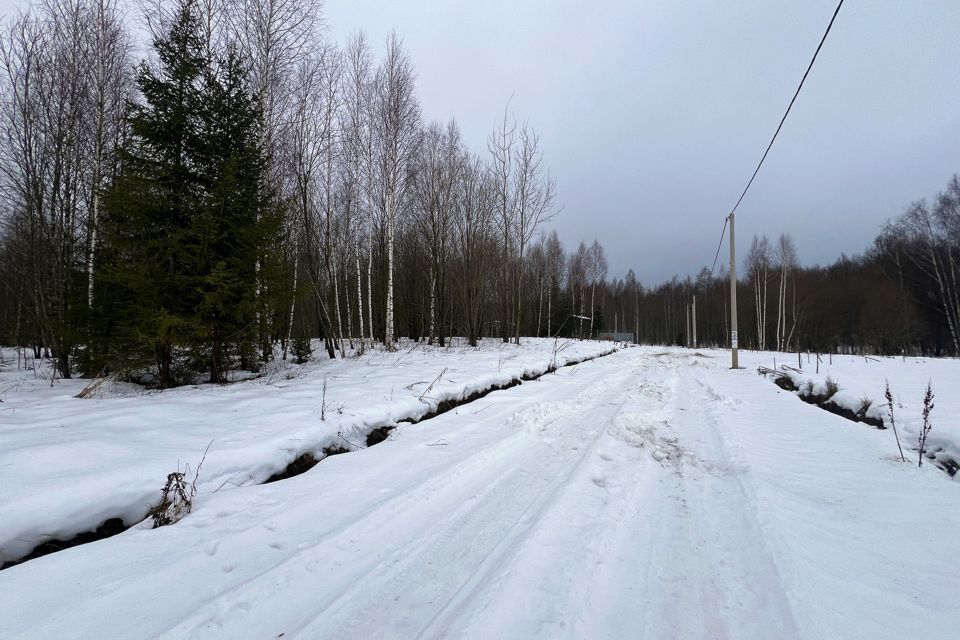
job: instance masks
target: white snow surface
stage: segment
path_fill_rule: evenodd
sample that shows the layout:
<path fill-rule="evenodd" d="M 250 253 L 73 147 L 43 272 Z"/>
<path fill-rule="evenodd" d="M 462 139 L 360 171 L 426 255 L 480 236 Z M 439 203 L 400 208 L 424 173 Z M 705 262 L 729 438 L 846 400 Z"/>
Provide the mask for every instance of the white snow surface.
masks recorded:
<path fill-rule="evenodd" d="M 726 352 L 632 347 L 486 397 L 415 425 L 403 425 L 379 446 L 328 458 L 303 475 L 271 484 L 201 492 L 192 514 L 175 525 L 152 530 L 140 525 L 111 538 L 29 561 L 0 572 L 0 638 L 720 638 L 952 638 L 960 624 L 960 576 L 951 558 L 960 556 L 960 485 L 936 468 L 899 462 L 890 432 L 870 429 L 801 402 L 756 373 L 754 365 L 769 355 L 742 354 L 747 369 L 730 370 Z M 294 413 L 254 383 L 126 398 L 128 413 L 170 395 L 194 423 L 206 405 L 212 421 L 234 404 L 299 435 L 298 423 L 317 415 L 297 406 L 295 389 L 317 391 L 312 372 L 286 395 Z M 63 397 L 58 413 L 84 422 L 99 409 L 63 411 L 74 402 Z M 917 367 L 925 384 L 940 361 Z M 945 398 L 944 425 L 959 417 Z M 156 422 L 160 409 L 145 409 L 142 423 Z M 105 453 L 129 447 L 121 440 Z M 204 437 L 191 441 L 202 452 Z"/>
<path fill-rule="evenodd" d="M 887 382 L 891 391 L 895 424 L 905 453 L 917 459 L 918 439 L 922 424 L 923 397 L 929 382 L 934 393 L 934 408 L 931 414 L 932 427 L 925 446 L 925 452 L 941 451 L 954 460 L 960 461 L 960 359 L 951 358 L 884 357 L 878 356 L 820 355 L 819 372 L 815 354 L 798 354 L 741 352 L 741 366 L 755 367 L 760 365 L 772 368 L 774 361 L 780 369 L 785 364 L 795 369 L 802 365 L 799 371 L 786 370 L 794 382 L 802 390 L 810 382 L 814 393 L 824 395 L 827 377 L 833 380 L 839 389 L 829 400 L 837 405 L 857 413 L 865 401 L 870 403 L 866 416 L 882 420 L 887 428 L 891 427 L 888 404 L 884 396 Z M 891 429 L 886 436 L 896 450 L 894 435 Z M 960 482 L 960 473 L 954 478 Z"/>
<path fill-rule="evenodd" d="M 365 446 L 366 435 L 376 427 L 426 415 L 443 400 L 456 399 L 522 376 L 544 372 L 556 358 L 558 366 L 612 349 L 612 342 L 525 339 L 519 347 L 488 338 L 475 349 L 465 343 L 447 349 L 409 343 L 392 353 L 379 348 L 354 358 L 331 360 L 319 355 L 317 361 L 301 366 L 279 362 L 264 377 L 223 386 L 203 385 L 150 392 L 131 385 L 102 384 L 92 399 L 74 398 L 91 380 L 58 380 L 51 386 L 49 366 L 40 372 L 17 370 L 16 354 L 9 349 L 1 354 L 5 364 L 0 371 L 0 564 L 26 555 L 40 542 L 71 539 L 75 534 L 92 530 L 109 518 L 122 518 L 128 526 L 142 520 L 150 506 L 157 503 L 168 473 L 189 468 L 191 480 L 209 444 L 198 481 L 198 491 L 203 494 L 262 482 L 305 452 L 320 457 L 328 445 L 352 449 Z"/>

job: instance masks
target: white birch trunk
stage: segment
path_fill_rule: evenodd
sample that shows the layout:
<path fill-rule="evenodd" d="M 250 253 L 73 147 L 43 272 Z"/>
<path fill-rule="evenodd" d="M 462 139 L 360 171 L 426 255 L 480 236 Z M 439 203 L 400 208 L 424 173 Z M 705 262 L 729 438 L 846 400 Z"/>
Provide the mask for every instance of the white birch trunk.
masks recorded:
<path fill-rule="evenodd" d="M 548 337 L 552 336 L 552 283 L 548 290 L 547 295 L 547 335 Z"/>
<path fill-rule="evenodd" d="M 538 304 L 537 327 L 536 335 L 540 338 L 541 324 L 542 320 L 543 298 L 543 280 L 541 277 L 540 281 L 539 296 Z"/>
<path fill-rule="evenodd" d="M 368 247 L 367 264 L 367 298 L 368 324 L 369 340 L 372 346 L 374 339 L 373 327 L 372 304 L 373 299 L 372 292 L 372 252 L 373 254 L 372 242 L 370 242 L 370 246 Z"/>
<path fill-rule="evenodd" d="M 429 269 L 430 293 L 429 321 L 428 344 L 433 344 L 435 335 L 435 315 L 436 293 L 436 274 L 432 264 Z"/>
<path fill-rule="evenodd" d="M 762 333 L 761 324 L 762 308 L 760 290 L 761 292 L 760 277 L 759 269 L 756 274 L 754 283 L 755 287 L 755 305 L 756 309 L 755 313 L 755 317 L 757 333 L 757 348 L 762 351 Z"/>
<path fill-rule="evenodd" d="M 960 321 L 960 290 L 958 290 L 958 280 L 957 273 L 958 269 L 952 249 L 948 247 L 947 252 L 950 268 L 948 273 L 950 282 L 946 289 L 948 294 L 948 299 L 945 305 L 947 309 L 947 315 L 950 320 L 949 325 L 951 329 L 951 335 L 954 345 L 955 353 L 960 356 L 960 336 L 957 332 Z"/>
<path fill-rule="evenodd" d="M 357 286 L 357 300 L 360 348 L 362 352 L 365 347 L 364 341 L 365 337 L 364 330 L 364 313 L 361 278 L 361 271 L 359 249 L 355 250 L 355 266 Z"/>
<path fill-rule="evenodd" d="M 594 313 L 595 291 L 595 281 L 591 286 L 591 293 L 590 316 L 590 333 L 588 337 L 589 339 L 593 338 Z"/>
<path fill-rule="evenodd" d="M 350 292 L 349 271 L 348 263 L 343 267 L 344 283 L 344 292 L 346 311 L 346 331 L 349 349 L 354 350 L 353 318 L 352 305 Z"/>
<path fill-rule="evenodd" d="M 635 289 L 635 329 L 634 342 L 639 344 L 639 289 Z"/>
<path fill-rule="evenodd" d="M 296 292 L 298 284 L 298 274 L 299 252 L 296 252 L 294 261 L 293 274 L 291 303 L 288 315 L 288 327 L 286 339 L 284 345 L 282 358 L 285 362 L 287 358 L 289 348 L 292 337 L 296 299 Z"/>
<path fill-rule="evenodd" d="M 768 305 L 768 278 L 765 268 L 764 270 L 762 286 L 763 296 L 762 304 L 763 308 L 762 319 L 762 330 L 761 349 L 765 351 L 766 345 L 766 329 Z"/>
<path fill-rule="evenodd" d="M 931 261 L 933 262 L 935 279 L 937 283 L 940 295 L 942 299 L 949 330 L 956 349 L 960 349 L 960 342 L 958 339 L 957 328 L 955 324 L 953 314 L 951 313 L 950 296 L 945 285 L 940 261 L 936 254 L 934 245 L 931 241 L 929 244 L 930 248 Z"/>
<path fill-rule="evenodd" d="M 784 319 L 783 314 L 783 305 L 784 301 L 783 297 L 784 277 L 784 269 L 781 267 L 778 290 L 778 297 L 776 325 L 776 347 L 778 351 L 782 350 L 783 338 L 782 328 Z"/>
<path fill-rule="evenodd" d="M 388 196 L 387 244 L 387 284 L 385 318 L 385 335 L 384 342 L 387 349 L 391 351 L 394 347 L 394 293 L 393 289 L 394 265 L 395 206 L 393 188 L 391 187 Z"/>
<path fill-rule="evenodd" d="M 338 350 L 340 351 L 341 357 L 344 357 L 343 338 L 343 333 L 341 313 L 339 298 L 339 287 L 336 266 L 331 266 L 331 278 L 333 286 L 333 302 L 336 312 L 335 316 L 337 325 L 337 333 L 336 337 Z"/>

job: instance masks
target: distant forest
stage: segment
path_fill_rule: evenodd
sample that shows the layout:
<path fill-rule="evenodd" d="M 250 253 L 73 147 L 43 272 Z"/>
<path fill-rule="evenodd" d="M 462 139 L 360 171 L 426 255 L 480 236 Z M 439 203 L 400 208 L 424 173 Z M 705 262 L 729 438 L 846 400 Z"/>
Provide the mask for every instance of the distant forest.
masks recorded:
<path fill-rule="evenodd" d="M 309 358 L 311 338 L 322 338 L 328 357 L 347 357 L 377 342 L 394 349 L 399 335 L 444 346 L 452 336 L 520 342 L 522 336 L 598 337 L 607 332 L 633 332 L 641 343 L 687 343 L 687 306 L 696 295 L 698 343 L 722 346 L 727 344 L 729 283 L 723 271 L 646 287 L 631 273 L 610 280 L 603 247 L 595 241 L 570 251 L 545 226 L 556 213 L 555 188 L 533 128 L 504 109 L 480 154 L 465 148 L 456 122 L 423 122 L 414 89 L 415 69 L 398 35 L 391 34 L 378 57 L 361 32 L 341 46 L 325 40 L 319 0 L 147 0 L 141 8 L 153 42 L 147 59 L 136 63 L 130 25 L 115 0 L 45 0 L 3 24 L 0 42 L 0 341 L 52 359 L 62 377 L 117 374 L 164 387 L 198 380 L 223 381 L 231 369 L 255 370 L 270 358 Z M 824 267 L 803 267 L 791 238 L 754 238 L 745 257 L 738 288 L 740 344 L 745 348 L 960 355 L 960 183 L 955 176 L 932 202 L 919 201 L 886 226 L 866 254 Z"/>
<path fill-rule="evenodd" d="M 781 235 L 775 243 L 764 237 L 753 237 L 738 268 L 738 335 L 741 348 L 765 350 L 952 356 L 960 355 L 960 179 L 956 174 L 932 200 L 915 200 L 898 218 L 886 222 L 871 246 L 861 256 L 843 256 L 828 266 L 800 267 L 797 248 L 789 235 Z M 687 305 L 697 297 L 697 340 L 702 345 L 729 346 L 729 272 L 713 274 L 704 268 L 695 278 L 675 279 L 651 288 L 640 286 L 629 272 L 626 278 L 602 285 L 603 328 L 634 331 L 642 342 L 658 344 L 687 344 Z"/>

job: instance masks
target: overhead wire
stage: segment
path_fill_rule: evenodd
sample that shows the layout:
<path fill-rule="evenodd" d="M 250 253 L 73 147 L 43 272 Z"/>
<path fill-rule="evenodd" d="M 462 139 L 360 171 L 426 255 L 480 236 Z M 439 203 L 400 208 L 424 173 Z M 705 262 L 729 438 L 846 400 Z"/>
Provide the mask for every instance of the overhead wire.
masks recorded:
<path fill-rule="evenodd" d="M 712 279 L 722 246 L 727 226 L 731 217 L 739 207 L 753 183 L 778 136 L 809 74 L 832 28 L 838 14 L 843 4 L 844 0 L 839 1 L 805 71 L 773 135 L 749 180 L 729 214 L 725 217 L 720 239 L 710 273 L 710 278 Z"/>
<path fill-rule="evenodd" d="M 731 210 L 730 215 L 735 213 L 755 179 L 762 165 L 770 151 L 806 80 L 830 32 L 844 0 L 839 0 L 831 18 L 823 35 L 783 116 L 761 159 L 735 205 Z"/>
<path fill-rule="evenodd" d="M 723 227 L 721 232 L 721 236 L 718 245 L 714 261 L 710 271 L 711 280 L 713 275 L 725 235 L 725 231 L 730 218 L 725 218 Z"/>

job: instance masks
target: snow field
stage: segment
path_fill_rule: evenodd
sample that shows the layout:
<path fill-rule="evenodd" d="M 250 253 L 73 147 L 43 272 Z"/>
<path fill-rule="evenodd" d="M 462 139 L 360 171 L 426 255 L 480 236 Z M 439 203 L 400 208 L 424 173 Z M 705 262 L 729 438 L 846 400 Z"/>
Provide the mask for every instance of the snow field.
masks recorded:
<path fill-rule="evenodd" d="M 731 372 L 725 352 L 635 348 L 557 372 L 528 384 L 497 392 L 412 427 L 400 429 L 383 445 L 325 461 L 301 476 L 275 483 L 201 495 L 193 513 L 178 524 L 155 530 L 135 528 L 112 538 L 28 562 L 0 573 L 0 638 L 433 638 L 948 638 L 960 624 L 960 577 L 949 560 L 960 555 L 960 498 L 955 483 L 936 469 L 900 463 L 888 432 L 866 428 L 804 403 L 748 369 Z"/>

